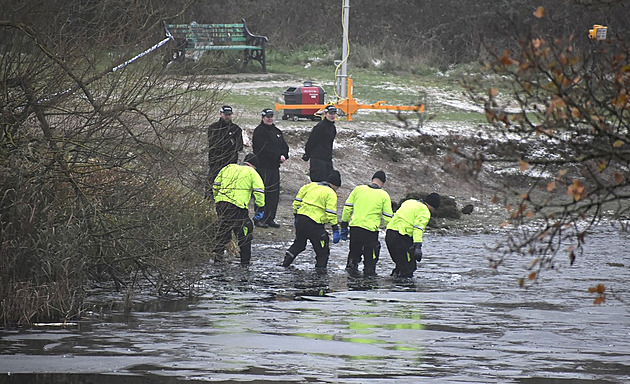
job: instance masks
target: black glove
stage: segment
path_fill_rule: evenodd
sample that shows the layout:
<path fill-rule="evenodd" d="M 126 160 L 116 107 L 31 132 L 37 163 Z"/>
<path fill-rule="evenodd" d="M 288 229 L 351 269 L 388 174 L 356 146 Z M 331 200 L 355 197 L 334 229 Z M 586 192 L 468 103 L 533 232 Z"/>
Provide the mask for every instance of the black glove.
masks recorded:
<path fill-rule="evenodd" d="M 423 253 L 422 252 L 422 243 L 415 243 L 414 246 L 414 252 L 413 254 L 416 261 L 419 262 L 421 261 Z"/>
<path fill-rule="evenodd" d="M 305 153 L 302 157 L 302 160 L 307 161 L 311 158 Z"/>
<path fill-rule="evenodd" d="M 349 231 L 348 224 L 350 223 L 346 222 L 341 222 L 341 230 L 340 232 L 341 236 L 341 240 L 348 240 Z"/>

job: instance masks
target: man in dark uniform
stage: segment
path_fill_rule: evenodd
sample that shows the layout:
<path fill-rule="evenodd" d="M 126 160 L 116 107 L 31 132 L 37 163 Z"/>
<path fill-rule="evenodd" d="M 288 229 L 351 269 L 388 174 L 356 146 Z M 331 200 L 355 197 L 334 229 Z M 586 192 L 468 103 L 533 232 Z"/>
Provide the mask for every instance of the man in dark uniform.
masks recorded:
<path fill-rule="evenodd" d="M 242 129 L 232 121 L 233 109 L 229 106 L 225 105 L 220 108 L 220 117 L 218 121 L 209 125 L 207 134 L 208 136 L 208 163 L 209 167 L 208 184 L 210 187 L 221 169 L 229 164 L 238 162 L 238 153 L 243 150 L 243 144 Z M 206 197 L 212 197 L 208 193 L 210 188 L 206 188 Z"/>
<path fill-rule="evenodd" d="M 279 167 L 289 156 L 289 149 L 288 145 L 284 139 L 282 132 L 274 124 L 274 109 L 265 109 L 261 112 L 262 118 L 261 123 L 254 129 L 253 136 L 253 148 L 254 154 L 258 157 L 259 163 L 257 170 L 264 182 L 265 186 L 265 203 L 264 213 L 259 207 L 254 222 L 257 226 L 278 228 L 280 225 L 275 220 L 280 194 L 280 178 Z"/>
<path fill-rule="evenodd" d="M 334 169 L 332 160 L 333 148 L 333 142 L 337 132 L 334 122 L 336 117 L 337 111 L 336 107 L 329 105 L 324 110 L 324 119 L 313 127 L 305 146 L 305 153 L 302 158 L 305 162 L 310 160 L 310 178 L 312 182 L 324 181 L 326 178 Z"/>
<path fill-rule="evenodd" d="M 333 242 L 337 244 L 340 240 L 340 233 L 337 218 L 337 190 L 341 185 L 341 177 L 339 171 L 333 171 L 324 182 L 312 182 L 301 187 L 297 194 L 293 203 L 293 210 L 295 217 L 296 236 L 293 243 L 286 252 L 282 266 L 287 267 L 293 262 L 297 255 L 306 249 L 307 239 L 311 243 L 316 255 L 316 262 L 315 266 L 318 273 L 325 273 L 330 253 L 328 233 L 324 226 L 329 223 L 333 230 Z"/>

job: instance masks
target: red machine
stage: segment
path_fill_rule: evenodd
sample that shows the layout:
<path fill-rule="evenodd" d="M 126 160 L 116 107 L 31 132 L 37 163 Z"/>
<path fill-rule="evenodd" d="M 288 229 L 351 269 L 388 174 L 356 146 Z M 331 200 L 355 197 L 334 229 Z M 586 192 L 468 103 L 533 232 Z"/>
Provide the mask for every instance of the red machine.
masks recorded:
<path fill-rule="evenodd" d="M 299 104 L 303 106 L 313 104 L 315 108 L 289 109 L 285 109 L 282 118 L 284 120 L 292 119 L 292 120 L 297 121 L 301 118 L 308 118 L 312 120 L 320 119 L 320 117 L 315 113 L 319 111 L 319 105 L 324 104 L 324 100 L 325 92 L 323 88 L 319 86 L 315 86 L 310 82 L 304 82 L 304 85 L 299 87 L 291 87 L 284 91 L 283 95 L 285 99 L 285 104 Z"/>

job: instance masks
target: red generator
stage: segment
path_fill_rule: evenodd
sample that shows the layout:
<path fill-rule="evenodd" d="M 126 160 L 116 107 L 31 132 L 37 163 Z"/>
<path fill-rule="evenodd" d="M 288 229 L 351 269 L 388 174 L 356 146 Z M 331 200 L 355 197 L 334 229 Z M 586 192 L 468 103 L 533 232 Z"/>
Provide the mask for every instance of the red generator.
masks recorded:
<path fill-rule="evenodd" d="M 312 82 L 304 82 L 303 86 L 297 87 L 291 87 L 284 91 L 283 94 L 285 100 L 285 104 L 289 105 L 302 104 L 315 104 L 324 105 L 324 100 L 325 92 L 323 88 L 319 86 L 314 86 Z M 284 120 L 292 119 L 292 120 L 297 121 L 301 118 L 307 118 L 313 120 L 317 120 L 321 117 L 315 114 L 320 108 L 309 108 L 307 109 L 285 109 L 282 118 Z"/>

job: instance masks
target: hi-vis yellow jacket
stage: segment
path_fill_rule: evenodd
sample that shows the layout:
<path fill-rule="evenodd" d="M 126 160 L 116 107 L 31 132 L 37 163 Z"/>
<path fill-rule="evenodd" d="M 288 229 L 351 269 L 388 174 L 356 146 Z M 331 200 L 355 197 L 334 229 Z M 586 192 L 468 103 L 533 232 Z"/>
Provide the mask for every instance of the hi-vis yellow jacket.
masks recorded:
<path fill-rule="evenodd" d="M 307 216 L 317 223 L 322 224 L 330 223 L 332 227 L 338 225 L 337 212 L 337 193 L 325 182 L 312 182 L 301 187 L 296 196 L 293 203 L 293 210 L 294 214 L 299 214 Z"/>
<path fill-rule="evenodd" d="M 426 204 L 417 200 L 411 199 L 403 202 L 389 223 L 386 228 L 396 231 L 403 235 L 407 235 L 412 237 L 414 243 L 421 243 L 422 241 L 424 231 L 431 217 L 431 213 Z"/>
<path fill-rule="evenodd" d="M 378 231 L 381 221 L 381 215 L 383 218 L 383 222 L 387 225 L 393 216 L 390 196 L 386 191 L 375 184 L 361 185 L 354 188 L 345 203 L 342 216 L 342 222 L 349 222 L 349 226 L 360 227 L 370 231 Z"/>
<path fill-rule="evenodd" d="M 262 207 L 265 205 L 264 191 L 264 183 L 257 171 L 252 167 L 248 165 L 230 164 L 221 169 L 214 181 L 213 188 L 213 194 L 216 202 L 225 201 L 231 203 L 240 208 L 247 209 L 250 200 L 253 194 L 257 206 Z"/>

